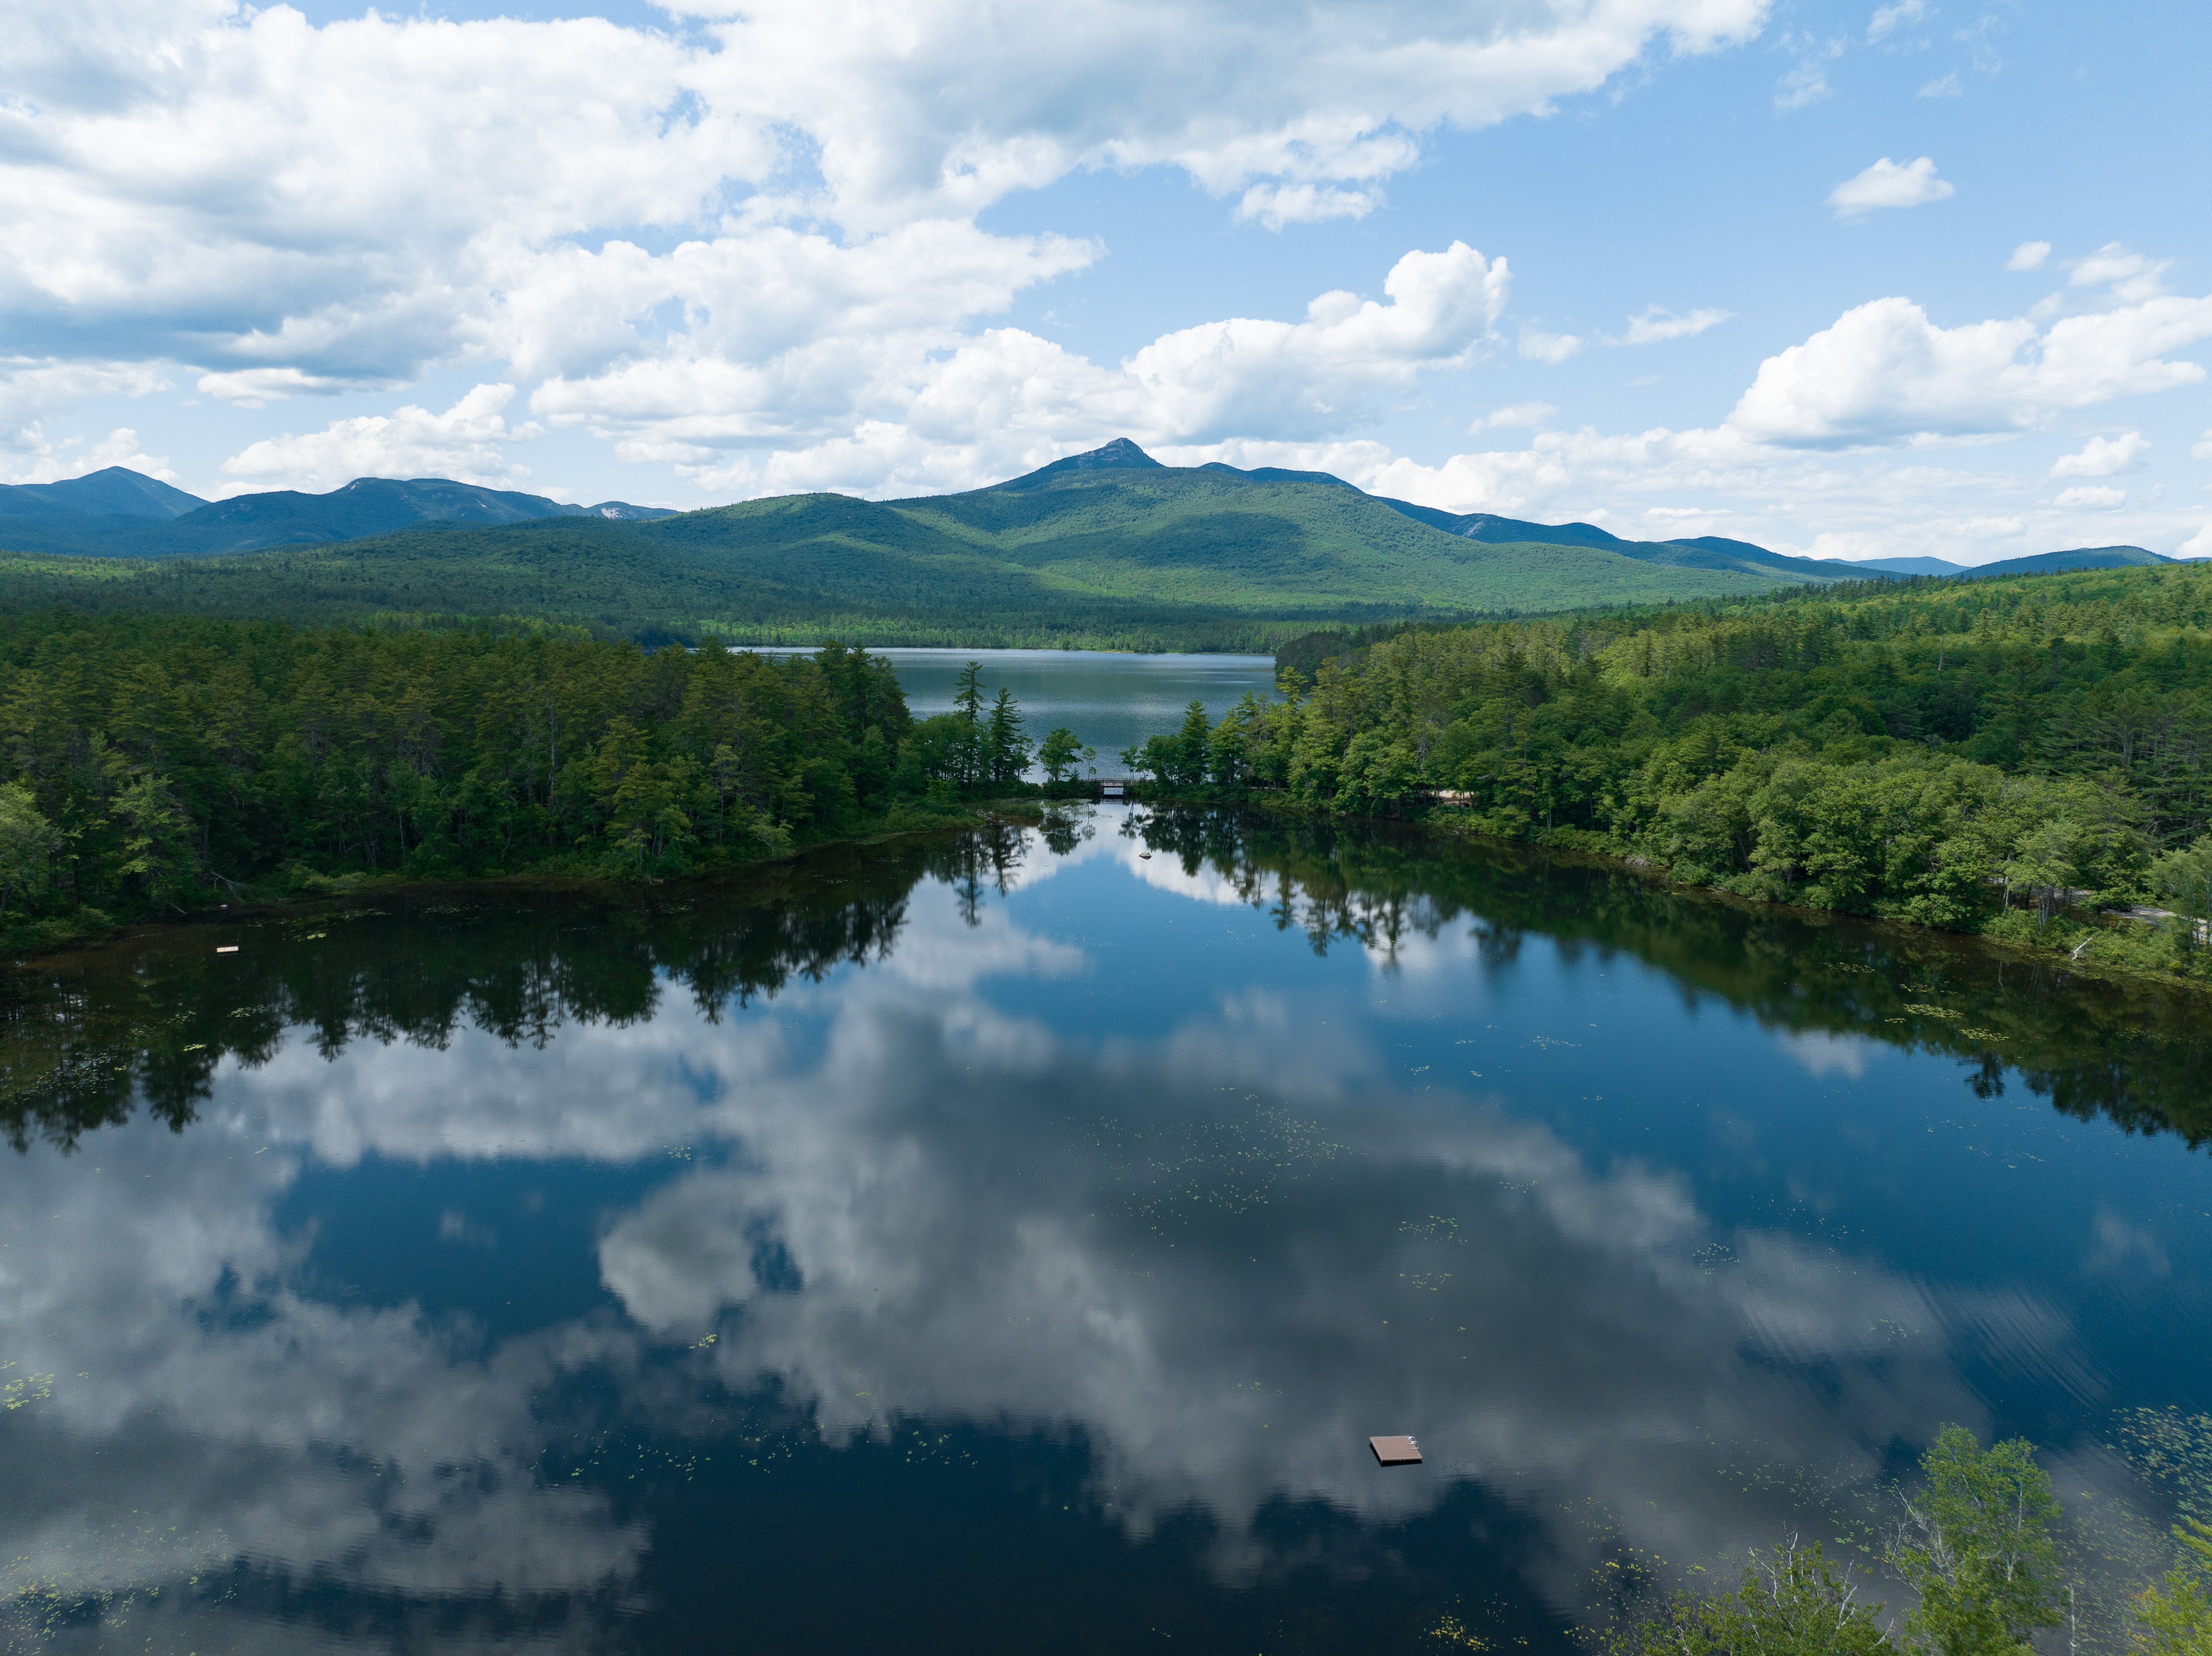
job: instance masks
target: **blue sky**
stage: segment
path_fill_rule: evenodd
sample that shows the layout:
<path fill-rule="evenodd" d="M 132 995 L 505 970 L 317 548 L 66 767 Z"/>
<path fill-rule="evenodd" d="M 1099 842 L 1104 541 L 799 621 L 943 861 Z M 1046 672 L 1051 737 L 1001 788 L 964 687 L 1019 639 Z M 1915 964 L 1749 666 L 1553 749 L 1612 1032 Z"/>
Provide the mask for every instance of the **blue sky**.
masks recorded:
<path fill-rule="evenodd" d="M 335 487 L 358 475 L 452 476 L 574 500 L 692 505 L 819 488 L 884 497 L 975 486 L 1124 434 L 1169 461 L 1310 465 L 1426 503 L 1659 536 L 1719 533 L 1832 556 L 1933 553 L 1969 562 L 2087 543 L 2212 555 L 2212 272 L 2202 70 L 2212 58 L 2212 16 L 2203 7 L 1782 3 L 1780 0 L 1403 0 L 1273 9 L 1234 3 L 1010 5 L 928 0 L 600 6 L 241 9 L 214 0 L 88 0 L 29 15 L 0 75 L 0 176 L 12 229 L 0 252 L 0 477 L 32 482 L 122 462 L 204 494 Z"/>

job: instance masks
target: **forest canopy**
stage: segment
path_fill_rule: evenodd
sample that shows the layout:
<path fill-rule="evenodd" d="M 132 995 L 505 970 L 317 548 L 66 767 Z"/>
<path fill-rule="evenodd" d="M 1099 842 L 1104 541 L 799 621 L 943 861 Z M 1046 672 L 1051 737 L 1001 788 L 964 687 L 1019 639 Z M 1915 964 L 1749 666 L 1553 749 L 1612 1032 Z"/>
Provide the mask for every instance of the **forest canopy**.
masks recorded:
<path fill-rule="evenodd" d="M 1932 581 L 1624 612 L 1453 627 L 1418 627 L 1291 652 L 1279 676 L 1282 700 L 1249 698 L 1215 725 L 1200 710 L 1126 756 L 1164 784 L 1182 791 L 1271 789 L 1316 809 L 1385 815 L 1425 808 L 1476 832 L 1619 855 L 1737 895 L 2019 937 L 2077 937 L 2066 911 L 2135 904 L 2211 915 L 2212 575 L 2198 566 L 2175 566 L 1960 584 Z M 2166 925 L 2154 951 L 2163 966 L 2198 965 L 2193 927 Z"/>
<path fill-rule="evenodd" d="M 0 919 L 155 915 L 359 872 L 447 877 L 535 870 L 658 877 L 754 860 L 809 841 L 931 818 L 963 795 L 1019 778 L 1031 750 L 1011 697 L 988 704 L 979 680 L 954 713 L 916 721 L 887 659 L 836 644 L 796 657 L 469 630 L 298 628 L 276 623 L 42 612 L 0 616 Z"/>

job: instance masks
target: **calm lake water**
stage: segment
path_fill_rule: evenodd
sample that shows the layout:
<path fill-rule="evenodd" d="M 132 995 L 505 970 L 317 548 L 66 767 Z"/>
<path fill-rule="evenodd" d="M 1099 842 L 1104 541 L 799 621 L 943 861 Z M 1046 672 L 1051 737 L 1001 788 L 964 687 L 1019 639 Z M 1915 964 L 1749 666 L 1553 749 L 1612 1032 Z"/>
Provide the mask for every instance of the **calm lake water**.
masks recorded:
<path fill-rule="evenodd" d="M 981 662 L 987 695 L 1007 687 L 1021 706 L 1027 737 L 1035 743 L 1055 726 L 1066 726 L 1097 751 L 1096 769 L 1103 775 L 1121 775 L 1121 749 L 1180 726 L 1190 701 L 1201 701 L 1215 721 L 1249 691 L 1267 698 L 1273 694 L 1274 666 L 1273 657 L 1220 654 L 1139 654 L 1076 651 L 935 649 L 917 647 L 872 650 L 894 663 L 910 707 L 917 719 L 951 711 L 958 672 L 969 660 Z"/>
<path fill-rule="evenodd" d="M 1510 849 L 1086 806 L 1036 827 L 824 854 L 745 877 L 617 897 L 417 891 L 311 917 L 164 931 L 19 971 L 7 984 L 0 1074 L 15 1149 L 0 1153 L 0 1625 L 14 1649 L 198 1651 L 1415 1652 L 1487 1646 L 1555 1653 L 1635 1585 L 1732 1577 L 1736 1550 L 1796 1532 L 1855 1557 L 1884 1514 L 1880 1490 L 1945 1421 L 2035 1439 L 2069 1509 L 2069 1555 L 2099 1629 L 2180 1501 L 2202 1501 L 2212 1428 L 2212 1168 L 2202 1149 L 2212 1068 L 2200 1009 L 2079 982 L 1954 942 L 1708 904 Z M 1413 1434 L 1425 1464 L 1382 1471 L 1365 1439 Z"/>

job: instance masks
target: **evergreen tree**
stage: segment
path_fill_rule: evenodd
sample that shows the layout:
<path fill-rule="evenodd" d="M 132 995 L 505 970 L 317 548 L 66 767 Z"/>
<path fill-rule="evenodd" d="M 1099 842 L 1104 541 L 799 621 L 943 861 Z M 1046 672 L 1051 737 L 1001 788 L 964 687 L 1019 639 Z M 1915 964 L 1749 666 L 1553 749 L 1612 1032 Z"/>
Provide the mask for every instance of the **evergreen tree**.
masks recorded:
<path fill-rule="evenodd" d="M 1030 749 L 1016 701 L 1009 689 L 1002 686 L 999 690 L 991 712 L 983 744 L 988 779 L 995 786 L 1019 780 L 1028 767 Z"/>

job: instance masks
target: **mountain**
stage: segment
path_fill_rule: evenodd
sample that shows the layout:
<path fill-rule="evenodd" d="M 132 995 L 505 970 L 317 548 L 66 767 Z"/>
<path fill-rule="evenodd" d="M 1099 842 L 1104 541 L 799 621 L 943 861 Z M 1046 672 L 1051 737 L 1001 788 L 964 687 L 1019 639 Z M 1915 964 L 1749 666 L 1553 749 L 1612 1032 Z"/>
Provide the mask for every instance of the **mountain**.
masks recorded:
<path fill-rule="evenodd" d="M 1804 559 L 1778 554 L 1748 543 L 1714 537 L 1662 542 L 1630 542 L 1587 522 L 1548 525 L 1486 513 L 1455 514 L 1388 497 L 1376 497 L 1392 508 L 1447 533 L 1491 543 L 1528 543 L 1582 546 L 1603 549 L 1644 562 L 1797 580 L 1821 580 L 1844 578 L 1848 571 L 1834 561 Z"/>
<path fill-rule="evenodd" d="M 1857 561 L 1854 567 L 1905 575 L 1949 576 L 1967 573 L 1970 567 L 1940 558 L 1927 556 L 1905 556 L 1901 557 Z"/>
<path fill-rule="evenodd" d="M 0 486 L 0 517 L 64 518 L 107 518 L 167 521 L 208 504 L 199 497 L 125 467 L 109 467 L 95 472 L 49 484 Z"/>
<path fill-rule="evenodd" d="M 1971 579 L 2077 569 L 2113 568 L 2170 563 L 2178 561 L 2130 544 L 2095 548 L 2083 548 L 2026 556 L 1973 567 L 1961 572 L 1963 577 Z"/>
<path fill-rule="evenodd" d="M 1537 538 L 1492 540 L 1451 533 L 1327 474 L 1164 465 L 1126 441 L 1054 463 L 1002 484 L 956 494 L 877 502 L 830 494 L 782 497 L 641 520 L 598 519 L 534 498 L 424 479 L 410 484 L 365 480 L 332 495 L 259 494 L 196 509 L 135 543 L 159 552 L 129 561 L 0 557 L 0 599 L 322 621 L 392 616 L 528 616 L 638 638 L 695 637 L 710 632 L 759 642 L 837 636 L 870 642 L 1080 644 L 1120 647 L 1270 647 L 1280 634 L 1322 624 L 1723 597 L 1821 578 L 1805 562 L 1661 543 L 1547 542 L 1546 525 L 1516 526 Z M 176 556 L 254 543 L 263 549 Z"/>
<path fill-rule="evenodd" d="M 240 553 L 278 546 L 339 542 L 390 533 L 427 523 L 489 525 L 579 515 L 635 523 L 674 515 L 671 511 L 610 500 L 588 507 L 442 479 L 358 479 L 325 494 L 269 490 L 210 503 L 122 468 L 113 468 L 64 483 L 20 487 L 0 492 L 0 545 L 27 550 L 146 557 Z"/>

